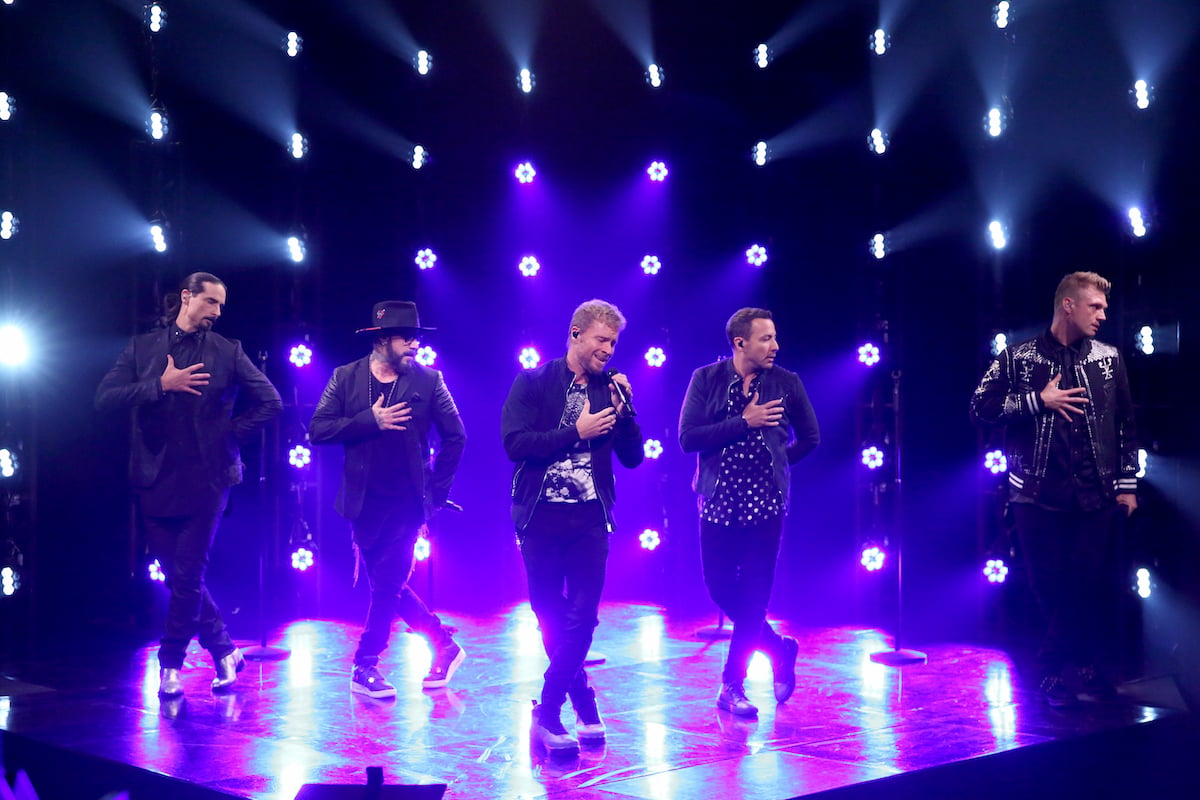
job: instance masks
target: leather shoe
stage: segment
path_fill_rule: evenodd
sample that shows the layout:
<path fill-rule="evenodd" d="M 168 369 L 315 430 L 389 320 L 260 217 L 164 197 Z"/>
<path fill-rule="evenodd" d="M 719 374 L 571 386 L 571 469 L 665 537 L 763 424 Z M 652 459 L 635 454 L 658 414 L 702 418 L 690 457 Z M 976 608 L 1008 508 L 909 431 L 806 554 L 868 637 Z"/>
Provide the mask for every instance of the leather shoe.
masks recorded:
<path fill-rule="evenodd" d="M 741 683 L 723 683 L 717 701 L 718 708 L 740 717 L 756 717 L 759 709 L 749 701 Z"/>
<path fill-rule="evenodd" d="M 245 668 L 246 662 L 239 648 L 235 649 L 225 656 L 214 661 L 216 675 L 211 685 L 214 692 L 228 691 L 236 683 L 238 674 Z"/>
<path fill-rule="evenodd" d="M 783 703 L 791 697 L 796 687 L 796 675 L 795 671 L 798 654 L 798 643 L 795 638 L 783 635 L 781 651 L 773 661 L 773 685 L 775 697 L 778 703 Z"/>
<path fill-rule="evenodd" d="M 160 685 L 158 691 L 159 696 L 166 698 L 183 696 L 183 688 L 180 669 L 172 668 L 162 668 L 160 671 Z"/>

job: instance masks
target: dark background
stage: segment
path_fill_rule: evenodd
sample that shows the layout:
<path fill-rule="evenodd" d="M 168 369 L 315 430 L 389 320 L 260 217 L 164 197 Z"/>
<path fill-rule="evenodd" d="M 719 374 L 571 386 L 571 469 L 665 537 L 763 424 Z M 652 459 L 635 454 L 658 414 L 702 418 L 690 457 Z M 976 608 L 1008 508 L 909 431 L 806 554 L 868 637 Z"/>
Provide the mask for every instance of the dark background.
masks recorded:
<path fill-rule="evenodd" d="M 571 309 L 595 295 L 617 303 L 629 319 L 615 362 L 631 377 L 645 435 L 663 441 L 664 457 L 621 474 L 607 599 L 647 601 L 696 619 L 715 617 L 700 584 L 691 460 L 676 445 L 676 417 L 692 369 L 726 354 L 723 323 L 738 306 L 763 305 L 776 312 L 782 364 L 802 375 L 822 424 L 823 445 L 793 472 L 793 494 L 772 613 L 795 624 L 858 622 L 894 626 L 895 570 L 864 576 L 856 561 L 865 539 L 905 540 L 905 631 L 916 637 L 1003 635 L 1025 602 L 1018 583 L 993 592 L 979 576 L 984 554 L 1005 547 L 994 478 L 979 468 L 990 441 L 968 424 L 966 402 L 988 361 L 991 334 L 1030 335 L 1049 322 L 1054 287 L 1066 271 L 1097 270 L 1115 283 L 1103 337 L 1127 354 L 1150 466 L 1139 515 L 1131 522 L 1130 559 L 1149 564 L 1183 620 L 1196 589 L 1196 427 L 1187 394 L 1197 367 L 1192 339 L 1197 112 L 1192 109 L 1200 11 L 1193 2 L 1020 2 L 1012 28 L 998 32 L 988 2 L 516 2 L 169 2 L 166 31 L 147 36 L 138 2 L 19 2 L 0 8 L 0 88 L 17 97 L 17 116 L 0 126 L 0 204 L 21 218 L 19 236 L 0 243 L 0 315 L 30 332 L 32 363 L 2 372 L 4 437 L 19 443 L 24 472 L 10 483 L 6 533 L 24 552 L 24 592 L 1 602 L 6 621 L 22 635 L 64 624 L 151 631 L 161 592 L 147 584 L 126 485 L 127 428 L 92 411 L 91 392 L 130 334 L 144 329 L 183 274 L 207 269 L 227 281 L 230 300 L 217 330 L 260 353 L 287 406 L 278 424 L 243 449 L 249 467 L 215 547 L 209 583 L 240 638 L 257 635 L 258 551 L 266 552 L 267 617 L 362 616 L 364 587 L 352 588 L 348 525 L 331 511 L 341 463 L 337 448 L 317 450 L 315 466 L 300 476 L 285 464 L 333 367 L 366 353 L 354 334 L 378 299 L 414 298 L 471 437 L 453 494 L 466 511 L 434 520 L 434 558 L 413 579 L 438 608 L 486 614 L 523 600 L 524 580 L 508 514 L 509 465 L 498 440 L 499 409 L 527 344 L 549 358 L 562 354 Z M 316 570 L 296 575 L 285 564 L 300 519 L 320 545 Z M 1179 332 L 1150 358 L 1134 352 L 1134 332 L 1144 323 Z M 170 113 L 170 142 L 150 143 L 142 128 L 153 97 Z M 1002 102 L 1012 115 L 1008 133 L 994 142 L 982 132 L 986 109 Z M 877 477 L 864 474 L 858 452 L 869 442 L 883 446 L 889 462 Z M 867 339 L 883 345 L 883 363 L 869 371 L 856 365 L 855 349 Z M 145 229 L 153 217 L 169 221 L 170 250 L 154 253 Z M 316 361 L 302 372 L 287 364 L 288 349 L 307 335 Z M 1139 113 L 1128 92 L 1139 75 L 1154 84 L 1155 104 Z M 1150 235 L 1134 240 L 1123 215 L 1135 203 L 1149 215 Z M 294 230 L 307 234 L 307 261 L 288 262 L 282 239 Z M 868 255 L 867 240 L 886 230 L 897 249 L 881 262 Z M 865 44 L 882 19 L 894 48 L 880 59 Z M 295 162 L 283 147 L 293 129 L 309 138 L 309 156 Z M 995 217 L 1008 226 L 1009 247 L 993 251 L 985 227 Z M 867 132 L 881 126 L 892 144 L 882 158 L 867 151 Z M 665 87 L 651 90 L 641 75 L 650 57 L 665 68 Z M 304 37 L 301 57 L 286 59 L 279 44 L 290 28 Z M 534 185 L 518 187 L 511 170 L 529 158 L 539 173 Z M 421 78 L 410 65 L 416 46 L 433 53 L 433 72 Z M 775 159 L 758 169 L 749 152 L 758 139 L 771 140 Z M 766 71 L 753 66 L 752 49 L 769 40 L 777 58 Z M 651 554 L 638 548 L 638 531 L 659 529 L 664 545 Z M 763 269 L 747 267 L 743 253 L 754 242 L 770 250 Z M 438 252 L 437 269 L 419 272 L 412 259 L 422 246 Z M 537 79 L 531 96 L 516 90 L 515 73 L 528 63 Z M 668 162 L 668 181 L 651 185 L 644 170 L 654 158 Z M 537 279 L 521 278 L 515 264 L 528 253 L 543 264 Z M 641 357 L 650 345 L 666 348 L 667 364 L 653 371 Z M 663 259 L 662 273 L 646 278 L 637 265 L 647 252 Z M 420 172 L 408 165 L 414 142 L 433 155 Z M 893 415 L 893 375 L 899 376 L 900 430 Z"/>

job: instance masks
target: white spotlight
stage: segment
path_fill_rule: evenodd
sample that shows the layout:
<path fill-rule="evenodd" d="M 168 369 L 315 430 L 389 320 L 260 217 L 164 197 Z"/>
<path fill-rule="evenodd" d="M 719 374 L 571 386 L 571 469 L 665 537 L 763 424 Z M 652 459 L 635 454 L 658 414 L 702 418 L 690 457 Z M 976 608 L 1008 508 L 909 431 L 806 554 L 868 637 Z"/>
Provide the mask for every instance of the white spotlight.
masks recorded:
<path fill-rule="evenodd" d="M 308 141 L 300 132 L 295 132 L 291 134 L 288 145 L 288 151 L 293 158 L 298 160 L 304 158 L 308 151 Z"/>
<path fill-rule="evenodd" d="M 1138 449 L 1138 457 L 1139 469 L 1135 474 L 1136 477 L 1140 479 L 1145 477 L 1146 475 L 1148 464 L 1148 452 L 1144 449 Z"/>
<path fill-rule="evenodd" d="M 869 38 L 868 43 L 871 50 L 877 55 L 883 56 L 891 46 L 891 36 L 882 28 L 877 28 Z"/>
<path fill-rule="evenodd" d="M 146 129 L 151 138 L 156 141 L 160 141 L 165 139 L 169 131 L 169 123 L 166 111 L 161 105 L 156 104 L 150 109 L 146 123 Z"/>
<path fill-rule="evenodd" d="M 164 225 L 156 222 L 150 225 L 149 231 L 152 243 L 156 252 L 163 253 L 168 249 Z"/>
<path fill-rule="evenodd" d="M 294 58 L 298 56 L 303 48 L 303 40 L 297 32 L 290 30 L 287 34 L 283 44 L 283 49 L 288 56 Z"/>
<path fill-rule="evenodd" d="M 15 101 L 13 97 L 6 92 L 0 91 L 0 121 L 6 121 L 10 120 L 15 110 Z"/>
<path fill-rule="evenodd" d="M 160 33 L 165 27 L 166 20 L 167 16 L 166 12 L 158 2 L 144 6 L 144 20 L 150 33 Z"/>
<path fill-rule="evenodd" d="M 765 69 L 773 59 L 774 55 L 766 43 L 760 43 L 754 50 L 754 60 L 756 65 L 761 69 Z"/>
<path fill-rule="evenodd" d="M 993 356 L 997 356 L 1007 348 L 1008 344 L 1008 338 L 1006 333 L 1002 332 L 998 332 L 994 336 L 990 344 L 990 351 Z"/>
<path fill-rule="evenodd" d="M 1007 244 L 1007 235 L 1004 227 L 998 220 L 993 220 L 988 224 L 988 229 L 993 247 L 998 250 L 1004 249 Z"/>
<path fill-rule="evenodd" d="M 664 72 L 658 65 L 651 63 L 648 67 L 646 73 L 646 79 L 650 86 L 654 88 L 661 88 L 664 78 Z"/>
<path fill-rule="evenodd" d="M 869 243 L 869 249 L 871 253 L 876 259 L 881 260 L 887 255 L 888 251 L 887 242 L 887 236 L 883 233 L 876 233 L 871 239 Z"/>
<path fill-rule="evenodd" d="M 20 366 L 27 362 L 29 357 L 29 350 L 27 341 L 23 330 L 17 326 L 9 324 L 0 327 L 0 364 L 12 367 Z"/>
<path fill-rule="evenodd" d="M 522 68 L 519 73 L 517 79 L 518 86 L 523 93 L 531 93 L 535 85 L 535 79 L 533 73 L 527 68 Z"/>
<path fill-rule="evenodd" d="M 1141 211 L 1138 207 L 1132 207 L 1128 209 L 1128 216 L 1132 233 L 1135 237 L 1140 238 L 1144 237 L 1147 232 L 1146 222 Z"/>
<path fill-rule="evenodd" d="M 295 235 L 288 237 L 287 242 L 288 253 L 291 260 L 295 263 L 303 263 L 306 253 L 306 243 L 303 237 Z"/>
<path fill-rule="evenodd" d="M 428 152 L 424 147 L 419 144 L 414 146 L 411 156 L 411 165 L 414 170 L 420 170 L 427 162 L 429 157 Z"/>
<path fill-rule="evenodd" d="M 889 142 L 889 138 L 887 134 L 879 128 L 874 128 L 871 132 L 868 138 L 868 147 L 876 154 L 881 155 L 886 152 Z"/>
<path fill-rule="evenodd" d="M 10 211 L 4 210 L 0 212 L 0 240 L 9 240 L 16 234 L 19 228 L 19 219 Z"/>
<path fill-rule="evenodd" d="M 1153 89 L 1145 80 L 1140 79 L 1135 82 L 1131 91 L 1136 107 L 1141 110 L 1147 109 L 1150 105 L 1152 101 Z"/>
<path fill-rule="evenodd" d="M 1007 0 L 1003 0 L 993 7 L 993 19 L 998 29 L 1007 29 L 1012 22 L 1012 14 L 1011 3 Z"/>
<path fill-rule="evenodd" d="M 984 128 L 991 137 L 996 138 L 1000 136 L 1007 128 L 1008 120 L 1007 116 L 1001 108 L 997 107 L 993 107 L 988 112 L 984 120 Z"/>
<path fill-rule="evenodd" d="M 1140 328 L 1136 336 L 1136 348 L 1144 354 L 1149 355 L 1155 352 L 1154 332 L 1152 326 L 1146 325 Z"/>
<path fill-rule="evenodd" d="M 752 159 L 757 166 L 764 166 L 770 159 L 771 153 L 768 144 L 764 141 L 759 141 L 754 146 L 752 150 Z"/>
<path fill-rule="evenodd" d="M 432 67 L 432 59 L 428 51 L 422 49 L 417 52 L 413 59 L 414 67 L 420 76 L 428 75 Z"/>

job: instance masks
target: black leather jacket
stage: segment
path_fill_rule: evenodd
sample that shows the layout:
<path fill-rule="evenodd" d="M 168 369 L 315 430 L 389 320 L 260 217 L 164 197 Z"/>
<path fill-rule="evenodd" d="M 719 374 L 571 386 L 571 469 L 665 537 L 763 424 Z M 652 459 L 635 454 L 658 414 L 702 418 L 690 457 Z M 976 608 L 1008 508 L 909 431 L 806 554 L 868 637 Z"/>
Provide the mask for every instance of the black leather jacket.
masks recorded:
<path fill-rule="evenodd" d="M 1045 408 L 1039 393 L 1061 369 L 1056 342 L 1047 333 L 1005 349 L 990 366 L 970 400 L 970 416 L 975 423 L 990 426 L 1004 426 L 1009 482 L 1015 494 L 1037 503 L 1050 455 L 1055 426 L 1067 423 L 1058 413 Z M 1075 385 L 1084 388 L 1089 402 L 1083 407 L 1088 435 L 1104 495 L 1112 500 L 1117 494 L 1136 493 L 1139 466 L 1134 415 L 1124 361 L 1115 347 L 1092 339 L 1083 340 L 1075 370 Z"/>

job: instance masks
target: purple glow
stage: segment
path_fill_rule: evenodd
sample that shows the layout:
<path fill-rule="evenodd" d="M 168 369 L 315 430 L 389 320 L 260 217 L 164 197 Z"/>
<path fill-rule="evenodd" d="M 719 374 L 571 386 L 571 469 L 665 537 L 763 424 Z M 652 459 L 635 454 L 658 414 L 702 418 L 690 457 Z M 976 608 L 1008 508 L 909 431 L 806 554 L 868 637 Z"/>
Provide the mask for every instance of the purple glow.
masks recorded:
<path fill-rule="evenodd" d="M 522 349 L 519 355 L 518 359 L 521 365 L 525 369 L 532 369 L 536 367 L 540 364 L 541 358 L 540 354 L 535 347 L 530 346 Z"/>
<path fill-rule="evenodd" d="M 305 547 L 301 546 L 292 551 L 290 559 L 292 568 L 298 571 L 303 572 L 314 566 L 315 560 L 315 555 L 313 551 Z"/>
<path fill-rule="evenodd" d="M 418 349 L 415 360 L 423 366 L 430 367 L 434 365 L 438 354 L 430 346 L 423 346 Z"/>
<path fill-rule="evenodd" d="M 745 252 L 747 263 L 755 267 L 760 267 L 765 264 L 768 258 L 768 254 L 766 248 L 758 244 L 754 244 L 749 248 Z"/>
<path fill-rule="evenodd" d="M 313 355 L 312 350 L 306 345 L 300 344 L 292 347 L 290 351 L 289 360 L 295 367 L 300 368 L 305 367 L 311 364 Z"/>
<path fill-rule="evenodd" d="M 647 173 L 651 180 L 655 182 L 663 182 L 668 174 L 668 169 L 664 162 L 660 161 L 653 161 L 647 169 Z"/>
<path fill-rule="evenodd" d="M 662 443 L 656 439 L 645 439 L 643 447 L 645 457 L 652 459 L 658 459 L 662 454 L 664 450 Z"/>
<path fill-rule="evenodd" d="M 666 357 L 665 351 L 659 347 L 650 347 L 646 352 L 644 357 L 648 365 L 655 368 L 661 367 L 665 363 Z"/>
<path fill-rule="evenodd" d="M 425 248 L 418 251 L 414 260 L 417 266 L 422 270 L 426 270 L 433 269 L 437 260 L 437 255 L 429 248 Z"/>
<path fill-rule="evenodd" d="M 311 451 L 305 445 L 296 445 L 289 450 L 289 462 L 295 469 L 301 469 L 308 466 L 311 462 Z"/>
<path fill-rule="evenodd" d="M 880 351 L 878 347 L 872 343 L 867 342 L 858 348 L 858 361 L 869 368 L 880 362 Z"/>
<path fill-rule="evenodd" d="M 519 263 L 519 270 L 524 277 L 532 277 L 536 276 L 540 269 L 540 264 L 536 257 L 532 256 L 524 256 Z"/>
<path fill-rule="evenodd" d="M 429 539 L 422 533 L 418 538 L 414 547 L 414 558 L 418 561 L 425 561 L 429 559 L 431 555 L 431 545 Z"/>
<path fill-rule="evenodd" d="M 1009 569 L 1003 559 L 987 559 L 983 573 L 989 583 L 996 584 L 1001 584 L 1005 582 Z"/>
<path fill-rule="evenodd" d="M 875 446 L 871 446 L 862 450 L 861 457 L 861 463 L 872 470 L 882 467 L 884 460 L 884 453 Z"/>
<path fill-rule="evenodd" d="M 165 583 L 165 574 L 158 559 L 154 559 L 148 566 L 148 570 L 149 578 L 155 582 Z"/>
<path fill-rule="evenodd" d="M 641 267 L 644 273 L 648 275 L 657 275 L 661 267 L 661 262 L 656 256 L 650 255 L 646 255 L 641 262 Z"/>
<path fill-rule="evenodd" d="M 993 474 L 999 474 L 1007 471 L 1007 462 L 1006 457 L 1003 451 L 998 449 L 990 451 L 985 454 L 984 467 Z"/>
<path fill-rule="evenodd" d="M 651 551 L 656 550 L 661 543 L 661 539 L 659 533 L 655 530 L 647 528 L 640 534 L 639 539 L 641 547 L 646 550 Z"/>
<path fill-rule="evenodd" d="M 864 547 L 861 552 L 860 563 L 867 572 L 874 572 L 882 569 L 886 559 L 886 551 L 878 545 L 869 545 Z"/>
<path fill-rule="evenodd" d="M 519 183 L 524 184 L 528 184 L 532 183 L 537 173 L 531 163 L 527 161 L 520 164 L 515 169 L 514 174 Z"/>

